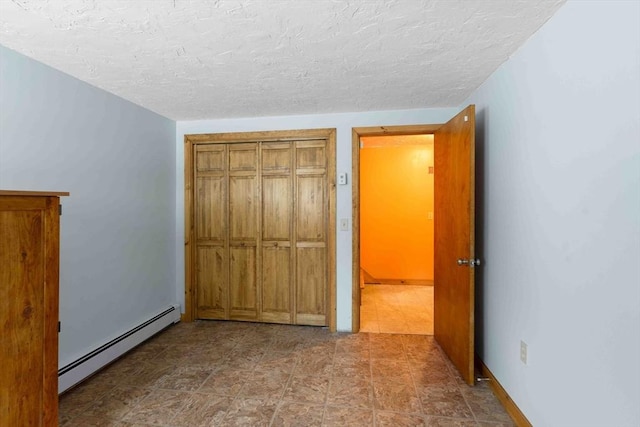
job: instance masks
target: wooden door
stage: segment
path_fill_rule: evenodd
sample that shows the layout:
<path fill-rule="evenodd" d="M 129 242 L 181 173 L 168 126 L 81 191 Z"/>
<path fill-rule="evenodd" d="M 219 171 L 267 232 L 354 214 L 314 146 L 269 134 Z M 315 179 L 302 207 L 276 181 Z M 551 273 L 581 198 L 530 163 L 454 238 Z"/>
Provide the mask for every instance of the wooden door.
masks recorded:
<path fill-rule="evenodd" d="M 186 212 L 187 297 L 185 301 L 190 306 L 188 288 L 195 287 L 195 317 L 202 319 L 244 320 L 307 325 L 334 326 L 331 307 L 335 307 L 333 267 L 335 263 L 334 217 L 335 177 L 335 130 L 330 130 L 294 131 L 300 139 L 278 132 L 280 138 L 254 139 L 254 134 L 221 134 L 220 141 L 210 141 L 208 135 L 203 142 L 194 144 L 188 139 L 190 156 L 186 159 L 186 205 L 193 204 Z M 256 137 L 269 137 L 271 133 L 257 133 Z"/>
<path fill-rule="evenodd" d="M 435 223 L 434 308 L 434 334 L 437 341 L 468 384 L 474 384 L 474 266 L 472 262 L 475 258 L 474 242 L 475 220 L 475 106 L 470 105 L 435 132 L 434 155 L 435 176 L 434 189 L 435 208 L 434 219 Z"/>
<path fill-rule="evenodd" d="M 262 198 L 262 224 L 261 289 L 262 293 L 261 308 L 261 319 L 265 322 L 284 323 L 289 324 L 293 323 L 294 282 L 292 277 L 293 269 L 293 259 L 292 244 L 293 236 L 293 157 L 294 151 L 292 142 L 272 142 L 262 144 L 261 150 Z"/>
<path fill-rule="evenodd" d="M 295 255 L 296 275 L 295 324 L 327 326 L 327 305 L 328 301 L 327 290 L 328 273 L 327 269 L 328 229 L 327 175 L 327 140 L 322 140 L 300 141 L 295 143 L 295 220 Z"/>
<path fill-rule="evenodd" d="M 225 145 L 201 145 L 195 147 L 194 181 L 195 193 L 194 201 L 196 242 L 195 247 L 195 282 L 197 298 L 196 303 L 196 317 L 204 319 L 229 319 L 229 286 L 227 226 L 228 222 L 227 207 L 227 150 Z"/>
<path fill-rule="evenodd" d="M 258 143 L 247 143 L 243 144 L 232 144 L 228 145 L 229 171 L 229 205 L 228 209 L 229 265 L 230 320 L 258 320 L 258 303 L 259 299 L 258 290 L 257 264 L 258 260 L 258 214 L 259 210 L 257 169 L 258 165 Z"/>

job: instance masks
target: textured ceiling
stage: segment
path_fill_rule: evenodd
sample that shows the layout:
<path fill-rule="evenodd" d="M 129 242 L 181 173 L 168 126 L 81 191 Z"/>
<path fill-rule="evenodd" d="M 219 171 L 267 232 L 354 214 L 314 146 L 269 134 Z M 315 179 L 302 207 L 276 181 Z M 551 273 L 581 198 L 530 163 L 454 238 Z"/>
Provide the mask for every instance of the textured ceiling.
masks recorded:
<path fill-rule="evenodd" d="M 457 106 L 475 89 L 561 6 L 565 0 L 233 0 L 0 0 L 0 44 L 172 119 L 178 120 Z"/>

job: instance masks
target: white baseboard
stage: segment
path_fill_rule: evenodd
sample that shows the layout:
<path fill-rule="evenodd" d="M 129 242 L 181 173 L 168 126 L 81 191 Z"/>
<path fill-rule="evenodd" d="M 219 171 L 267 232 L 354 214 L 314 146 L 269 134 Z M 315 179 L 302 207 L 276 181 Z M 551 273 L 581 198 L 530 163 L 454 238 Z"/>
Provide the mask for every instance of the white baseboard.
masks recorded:
<path fill-rule="evenodd" d="M 170 325 L 180 321 L 180 305 L 175 305 L 168 308 L 162 312 L 116 338 L 108 342 L 84 356 L 58 370 L 58 392 L 61 393 L 75 385 L 135 347 Z"/>

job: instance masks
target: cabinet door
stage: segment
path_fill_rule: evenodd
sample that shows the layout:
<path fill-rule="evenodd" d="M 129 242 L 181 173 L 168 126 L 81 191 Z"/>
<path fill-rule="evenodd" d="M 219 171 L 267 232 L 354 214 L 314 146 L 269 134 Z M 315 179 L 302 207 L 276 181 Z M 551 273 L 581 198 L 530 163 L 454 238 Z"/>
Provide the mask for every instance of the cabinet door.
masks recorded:
<path fill-rule="evenodd" d="M 4 329 L 0 347 L 0 425 L 7 426 L 30 425 L 57 425 L 57 342 L 58 278 L 58 230 L 57 197 L 0 197 L 0 323 Z"/>

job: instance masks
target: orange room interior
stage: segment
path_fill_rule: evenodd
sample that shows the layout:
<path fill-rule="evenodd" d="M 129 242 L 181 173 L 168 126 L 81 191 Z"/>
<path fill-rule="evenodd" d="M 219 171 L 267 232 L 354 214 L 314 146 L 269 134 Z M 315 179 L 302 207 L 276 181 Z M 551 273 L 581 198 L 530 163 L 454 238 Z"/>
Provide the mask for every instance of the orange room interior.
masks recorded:
<path fill-rule="evenodd" d="M 362 137 L 360 155 L 360 257 L 361 267 L 369 277 L 381 281 L 427 284 L 433 284 L 434 247 L 433 196 L 434 177 L 433 172 L 433 135 L 410 135 L 402 136 Z"/>

